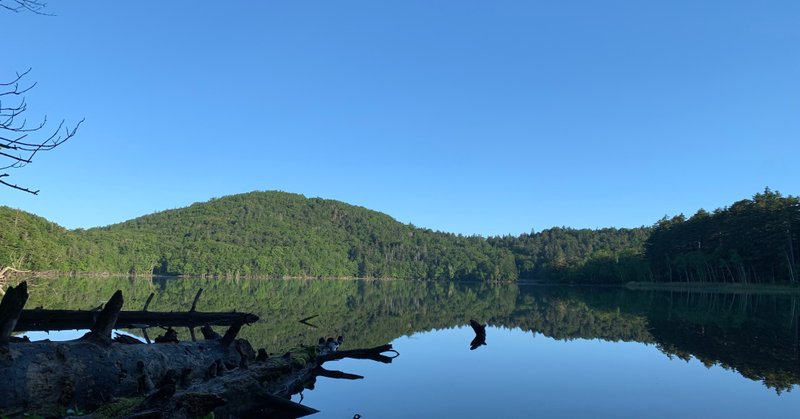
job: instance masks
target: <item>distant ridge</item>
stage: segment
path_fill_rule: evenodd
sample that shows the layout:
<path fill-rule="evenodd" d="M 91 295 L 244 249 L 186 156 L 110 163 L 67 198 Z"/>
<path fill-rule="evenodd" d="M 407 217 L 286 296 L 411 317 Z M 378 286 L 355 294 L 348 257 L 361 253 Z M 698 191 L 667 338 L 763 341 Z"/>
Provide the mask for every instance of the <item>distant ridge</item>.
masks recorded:
<path fill-rule="evenodd" d="M 340 202 L 282 192 L 251 192 L 219 198 L 178 209 L 162 211 L 106 227 L 69 231 L 34 215 L 4 207 L 0 211 L 4 231 L 0 256 L 7 260 L 23 256 L 26 267 L 35 270 L 130 273 L 142 274 L 295 277 L 349 277 L 500 280 L 514 280 L 518 276 L 513 255 L 508 249 L 493 248 L 484 238 L 462 236 L 417 228 L 399 222 L 385 214 Z"/>
<path fill-rule="evenodd" d="M 626 229 L 608 228 L 596 230 L 563 228 L 552 228 L 533 234 L 487 238 L 438 232 L 398 222 L 386 214 L 336 201 L 283 192 L 253 192 L 228 196 L 135 218 L 115 225 L 85 230 L 67 230 L 36 215 L 0 206 L 0 265 L 35 271 L 161 275 L 194 275 L 220 277 L 345 277 L 450 280 L 513 281 L 521 278 L 552 282 L 591 283 L 618 283 L 630 281 L 764 283 L 800 282 L 800 200 L 768 190 L 711 213 L 701 210 L 689 219 L 681 215 L 660 220 L 652 227 Z"/>

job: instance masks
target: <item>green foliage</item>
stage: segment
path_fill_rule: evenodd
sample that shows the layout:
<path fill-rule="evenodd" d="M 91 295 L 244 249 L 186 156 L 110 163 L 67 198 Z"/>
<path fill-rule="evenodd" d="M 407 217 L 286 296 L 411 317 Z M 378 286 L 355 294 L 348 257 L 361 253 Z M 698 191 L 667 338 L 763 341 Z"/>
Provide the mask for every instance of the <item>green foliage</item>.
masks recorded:
<path fill-rule="evenodd" d="M 24 267 L 37 271 L 139 273 L 169 275 L 192 275 L 226 277 L 349 277 L 470 280 L 515 280 L 518 274 L 510 251 L 492 246 L 482 237 L 468 237 L 422 229 L 400 223 L 385 214 L 331 200 L 308 199 L 300 195 L 278 192 L 255 192 L 227 197 L 142 217 L 112 226 L 87 230 L 67 231 L 38 217 L 3 207 L 0 222 L 16 226 L 5 249 L 0 249 L 0 263 L 10 263 L 14 257 L 24 256 Z"/>
<path fill-rule="evenodd" d="M 0 207 L 0 265 L 16 266 L 32 270 L 58 270 L 68 268 L 69 264 L 67 255 L 68 251 L 79 239 L 75 234 L 61 227 L 42 218 L 25 212 L 4 207 Z"/>
<path fill-rule="evenodd" d="M 656 281 L 755 283 L 797 282 L 800 265 L 800 200 L 796 197 L 784 197 L 778 192 L 767 189 L 762 193 L 756 194 L 752 199 L 738 201 L 729 207 L 716 210 L 712 213 L 701 210 L 687 220 L 683 215 L 658 221 L 646 245 L 646 256 Z"/>
<path fill-rule="evenodd" d="M 522 278 L 531 279 L 544 279 L 553 282 L 608 283 L 646 279 L 647 267 L 641 255 L 644 243 L 651 230 L 647 228 L 621 229 L 609 228 L 595 230 L 563 228 L 551 228 L 538 233 L 523 234 L 518 237 L 489 238 L 490 243 L 498 247 L 509 249 L 515 255 L 515 262 Z"/>
<path fill-rule="evenodd" d="M 107 227 L 69 231 L 34 215 L 0 206 L 0 264 L 37 271 L 211 276 L 229 278 L 267 277 L 342 278 L 381 278 L 494 281 L 513 281 L 519 278 L 574 283 L 622 283 L 632 281 L 735 282 L 740 283 L 797 282 L 800 268 L 800 205 L 797 198 L 768 191 L 711 213 L 701 210 L 688 220 L 683 215 L 662 219 L 653 228 L 599 229 L 552 228 L 537 233 L 487 238 L 449 234 L 403 224 L 382 213 L 339 202 L 280 192 L 254 192 L 221 198 L 183 208 L 156 213 Z"/>

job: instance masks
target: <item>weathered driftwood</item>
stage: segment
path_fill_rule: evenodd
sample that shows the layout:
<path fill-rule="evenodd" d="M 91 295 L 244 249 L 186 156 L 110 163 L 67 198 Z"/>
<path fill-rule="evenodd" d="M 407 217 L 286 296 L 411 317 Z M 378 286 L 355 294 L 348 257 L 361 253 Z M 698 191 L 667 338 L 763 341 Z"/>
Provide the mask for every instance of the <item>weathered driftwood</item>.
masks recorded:
<path fill-rule="evenodd" d="M 6 344 L 10 341 L 11 333 L 15 328 L 19 318 L 28 299 L 27 286 L 27 282 L 23 282 L 16 287 L 9 287 L 0 304 L 0 345 Z"/>
<path fill-rule="evenodd" d="M 241 340 L 226 348 L 217 340 L 156 345 L 99 344 L 92 341 L 61 342 L 10 343 L 12 363 L 0 359 L 0 391 L 4 396 L 0 401 L 0 416 L 23 412 L 35 412 L 45 416 L 58 415 L 68 408 L 91 411 L 116 399 L 148 395 L 146 399 L 123 414 L 132 416 L 197 417 L 214 411 L 216 417 L 261 417 L 292 412 L 290 417 L 299 417 L 316 411 L 287 401 L 291 395 L 313 385 L 318 375 L 333 378 L 358 379 L 363 377 L 321 368 L 321 364 L 328 360 L 348 358 L 350 353 L 356 358 L 392 361 L 380 352 L 391 351 L 391 346 L 383 346 L 367 350 L 348 351 L 316 357 L 314 348 L 301 349 L 286 356 L 257 361 L 248 342 Z"/>
<path fill-rule="evenodd" d="M 215 417 L 300 417 L 317 411 L 290 401 L 290 395 L 312 386 L 317 376 L 356 379 L 360 376 L 320 368 L 323 362 L 350 357 L 388 362 L 393 358 L 381 354 L 392 350 L 390 344 L 370 349 L 333 352 L 318 356 L 319 347 L 304 347 L 280 357 L 269 357 L 263 349 L 256 353 L 247 340 L 235 339 L 242 324 L 233 324 L 221 338 L 208 325 L 203 331 L 207 339 L 202 341 L 155 344 L 127 344 L 110 340 L 111 329 L 122 307 L 122 295 L 118 291 L 98 315 L 89 332 L 82 339 L 66 342 L 7 342 L 0 349 L 0 416 L 13 416 L 28 412 L 49 416 L 60 416 L 69 408 L 87 412 L 103 406 L 96 416 L 125 417 L 198 417 L 214 412 Z M 13 317 L 13 312 L 2 308 L 0 320 Z M 12 295 L 27 295 L 22 284 Z M 7 295 L 0 307 L 17 305 L 5 302 Z M 11 331 L 10 321 L 6 321 L 5 330 Z"/>
<path fill-rule="evenodd" d="M 144 311 L 121 311 L 113 328 L 120 329 L 128 328 L 130 329 L 146 327 L 201 327 L 207 324 L 218 326 L 228 326 L 239 323 L 244 324 L 253 323 L 259 319 L 257 315 L 249 313 L 231 312 L 152 312 Z M 30 310 L 23 310 L 15 329 L 17 331 L 32 331 L 36 330 L 45 331 L 87 329 L 93 324 L 99 312 L 84 310 L 57 310 L 34 309 Z"/>
<path fill-rule="evenodd" d="M 89 332 L 82 339 L 102 340 L 107 341 L 111 339 L 111 333 L 115 326 L 124 302 L 121 290 L 117 290 L 100 312 L 91 327 Z"/>
<path fill-rule="evenodd" d="M 203 289 L 201 287 L 195 296 L 189 312 L 149 312 L 148 308 L 155 294 L 150 294 L 142 310 L 136 311 L 118 311 L 115 322 L 109 324 L 115 329 L 140 329 L 144 331 L 151 327 L 188 327 L 194 340 L 194 328 L 206 325 L 226 326 L 250 324 L 259 320 L 258 316 L 250 313 L 230 312 L 199 312 L 195 310 Z M 94 310 L 50 310 L 38 308 L 31 310 L 23 310 L 14 330 L 19 332 L 26 331 L 47 331 L 87 329 L 96 323 L 102 311 Z M 145 337 L 149 344 L 149 337 Z"/>
<path fill-rule="evenodd" d="M 185 388 L 166 385 L 160 397 L 146 399 L 132 409 L 129 417 L 135 417 L 139 415 L 173 417 L 193 417 L 206 414 L 212 410 L 203 411 L 202 405 L 213 405 L 214 417 L 300 417 L 317 412 L 316 410 L 290 401 L 290 396 L 304 388 L 315 376 L 313 355 L 304 348 L 286 357 L 275 357 L 243 367 L 218 369 L 213 364 L 209 370 L 215 371 L 203 380 L 194 380 Z"/>
<path fill-rule="evenodd" d="M 365 349 L 344 350 L 317 355 L 317 359 L 320 364 L 325 362 L 347 358 L 354 359 L 364 359 L 371 360 L 383 363 L 391 363 L 398 353 L 393 349 L 391 344 L 387 344 L 381 346 Z M 395 356 L 387 356 L 382 354 L 387 352 L 391 352 L 395 354 Z"/>
<path fill-rule="evenodd" d="M 84 411 L 89 411 L 109 401 L 113 397 L 129 397 L 148 391 L 147 386 L 139 383 L 148 381 L 157 382 L 171 369 L 180 370 L 187 368 L 191 370 L 190 379 L 202 379 L 207 366 L 219 360 L 226 364 L 239 365 L 241 356 L 234 347 L 223 347 L 218 341 L 209 341 L 156 345 L 133 345 L 118 343 L 104 344 L 89 340 L 66 342 L 8 343 L 8 353 L 0 356 L 0 394 L 0 415 L 20 409 L 41 414 L 45 416 L 58 415 L 67 407 L 78 407 Z"/>
<path fill-rule="evenodd" d="M 97 316 L 89 331 L 79 340 L 67 342 L 33 342 L 19 343 L 4 341 L 0 359 L 0 395 L 0 415 L 12 414 L 17 411 L 33 411 L 46 416 L 60 415 L 67 406 L 79 407 L 83 410 L 95 408 L 117 396 L 131 396 L 149 391 L 147 383 L 162 380 L 170 370 L 182 371 L 185 380 L 202 377 L 206 367 L 211 364 L 224 365 L 241 365 L 243 353 L 253 353 L 248 342 L 242 340 L 232 345 L 240 326 L 233 326 L 226 335 L 228 340 L 212 340 L 194 343 L 180 343 L 160 345 L 131 345 L 111 341 L 111 333 L 123 305 L 122 293 L 117 291 Z M 26 282 L 10 289 L 0 304 L 0 323 L 4 336 L 14 329 L 15 315 L 19 316 L 27 296 Z"/>

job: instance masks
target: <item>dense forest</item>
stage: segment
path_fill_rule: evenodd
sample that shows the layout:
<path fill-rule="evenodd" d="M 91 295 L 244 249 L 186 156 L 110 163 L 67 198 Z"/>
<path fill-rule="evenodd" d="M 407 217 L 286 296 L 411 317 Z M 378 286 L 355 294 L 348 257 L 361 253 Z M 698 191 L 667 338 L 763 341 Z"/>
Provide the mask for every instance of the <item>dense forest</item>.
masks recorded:
<path fill-rule="evenodd" d="M 509 236 L 488 238 L 489 242 L 495 247 L 511 250 L 515 257 L 515 262 L 521 278 L 538 278 L 557 282 L 605 283 L 641 280 L 648 278 L 648 268 L 642 257 L 643 246 L 650 234 L 651 229 L 642 227 L 631 229 L 606 228 L 597 230 L 562 228 L 551 228 L 538 233 L 524 234 L 517 237 Z"/>
<path fill-rule="evenodd" d="M 254 192 L 217 199 L 180 209 L 164 211 L 107 227 L 68 231 L 39 217 L 5 207 L 0 210 L 0 264 L 16 264 L 23 268 L 37 271 L 126 273 L 130 274 L 201 275 L 215 276 L 416 278 L 474 280 L 513 280 L 519 277 L 513 254 L 507 249 L 495 247 L 481 237 L 441 233 L 400 223 L 385 214 L 331 200 L 308 199 L 300 195 L 278 192 Z"/>
<path fill-rule="evenodd" d="M 796 197 L 784 197 L 779 193 L 767 189 L 762 193 L 756 194 L 752 199 L 739 201 L 727 208 L 715 210 L 712 214 L 701 209 L 688 220 L 682 215 L 660 220 L 655 226 L 645 245 L 645 255 L 655 281 L 762 283 L 785 282 L 797 283 L 800 258 L 800 200 Z"/>
<path fill-rule="evenodd" d="M 400 223 L 388 215 L 336 201 L 280 192 L 254 192 L 221 198 L 183 208 L 160 212 L 102 228 L 67 230 L 40 217 L 7 207 L 0 207 L 0 264 L 27 270 L 71 273 L 103 273 L 213 276 L 222 277 L 346 277 L 510 281 L 526 279 L 579 283 L 616 283 L 634 281 L 734 282 L 739 283 L 796 282 L 800 253 L 800 205 L 797 198 L 769 190 L 710 213 L 702 210 L 687 220 L 683 215 L 661 219 L 653 227 L 590 229 L 555 228 L 513 236 L 483 238 L 439 232 Z"/>

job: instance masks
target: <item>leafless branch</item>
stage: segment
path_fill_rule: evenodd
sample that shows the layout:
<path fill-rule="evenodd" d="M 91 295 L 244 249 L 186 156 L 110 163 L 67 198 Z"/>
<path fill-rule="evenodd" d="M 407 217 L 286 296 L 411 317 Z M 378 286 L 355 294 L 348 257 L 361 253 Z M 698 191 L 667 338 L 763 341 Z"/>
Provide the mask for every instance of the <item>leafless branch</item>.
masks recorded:
<path fill-rule="evenodd" d="M 33 140 L 30 135 L 42 132 L 47 124 L 47 116 L 43 117 L 40 123 L 29 125 L 27 120 L 21 115 L 27 111 L 27 103 L 23 95 L 37 85 L 34 83 L 26 87 L 20 87 L 21 81 L 31 72 L 31 68 L 21 73 L 16 73 L 16 77 L 8 83 L 0 83 L 0 99 L 5 96 L 12 98 L 17 97 L 10 102 L 7 98 L 5 102 L 0 101 L 0 163 L 0 171 L 20 168 L 33 162 L 33 158 L 41 151 L 49 151 L 64 143 L 75 135 L 83 120 L 79 121 L 72 129 L 66 126 L 63 119 L 54 130 L 43 138 Z M 38 191 L 16 185 L 0 179 L 0 184 L 36 195 Z M 9 173 L 1 172 L 0 178 L 8 177 Z M 0 0 L 0 6 L 5 7 L 4 0 Z"/>
<path fill-rule="evenodd" d="M 50 15 L 43 11 L 46 7 L 47 3 L 37 0 L 0 0 L 0 8 L 15 12 L 30 12 L 42 15 Z"/>
<path fill-rule="evenodd" d="M 6 182 L 4 180 L 0 179 L 0 184 L 2 184 L 12 188 L 15 189 L 36 195 L 38 195 L 39 191 L 40 190 L 35 190 L 35 191 L 30 189 Z M 4 173 L 0 174 L 0 178 L 9 176 L 8 174 Z"/>

